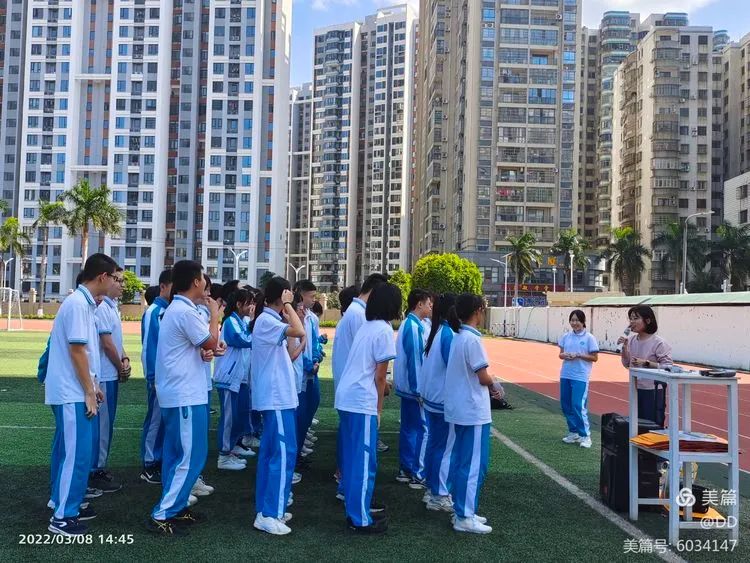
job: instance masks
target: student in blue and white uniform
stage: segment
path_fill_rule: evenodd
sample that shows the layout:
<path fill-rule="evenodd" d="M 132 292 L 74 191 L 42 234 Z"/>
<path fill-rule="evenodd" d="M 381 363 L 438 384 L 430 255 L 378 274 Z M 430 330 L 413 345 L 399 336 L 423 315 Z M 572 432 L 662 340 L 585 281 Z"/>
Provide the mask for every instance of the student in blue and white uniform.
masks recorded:
<path fill-rule="evenodd" d="M 143 470 L 139 477 L 144 481 L 153 484 L 161 484 L 161 471 L 163 436 L 164 431 L 161 416 L 161 411 L 156 393 L 155 380 L 156 354 L 159 337 L 160 323 L 171 297 L 172 281 L 172 269 L 166 269 L 159 275 L 159 294 L 149 306 L 142 317 L 141 326 L 142 353 L 141 360 L 146 381 L 147 397 L 147 411 L 143 426 L 141 445 L 141 455 L 143 462 Z"/>
<path fill-rule="evenodd" d="M 110 472 L 106 470 L 112 439 L 117 406 L 119 386 L 120 381 L 125 382 L 130 374 L 130 362 L 124 350 L 121 318 L 116 300 L 122 296 L 124 278 L 122 268 L 118 268 L 113 278 L 115 282 L 96 310 L 96 322 L 100 343 L 100 371 L 98 375 L 100 386 L 104 395 L 104 400 L 99 409 L 93 429 L 93 445 L 92 468 L 89 479 L 89 486 L 101 490 L 106 493 L 119 491 L 123 484 L 116 481 Z"/>
<path fill-rule="evenodd" d="M 217 465 L 219 469 L 230 470 L 244 470 L 248 462 L 240 456 L 248 455 L 247 450 L 238 445 L 244 426 L 244 421 L 238 407 L 242 383 L 249 369 L 248 357 L 252 343 L 252 339 L 245 318 L 255 306 L 254 295 L 244 289 L 237 289 L 227 298 L 222 325 L 221 338 L 227 345 L 227 353 L 216 360 L 214 378 L 219 395 L 220 415 L 217 434 L 219 455 Z"/>
<path fill-rule="evenodd" d="M 428 432 L 426 416 L 418 391 L 418 374 L 422 366 L 425 340 L 423 320 L 432 314 L 432 297 L 429 292 L 419 289 L 411 290 L 408 299 L 408 314 L 399 329 L 396 342 L 397 348 L 397 356 L 394 363 L 394 376 L 395 392 L 401 399 L 401 418 L 399 444 L 399 457 L 400 467 L 396 480 L 400 482 L 408 483 L 411 489 L 425 489 L 424 472 L 424 459 L 426 448 L 426 437 Z"/>
<path fill-rule="evenodd" d="M 209 297 L 205 301 L 210 310 L 210 324 L 206 325 L 195 304 L 204 298 L 205 281 L 200 263 L 183 259 L 175 264 L 172 271 L 172 300 L 162 319 L 157 350 L 155 383 L 165 429 L 163 451 L 162 476 L 162 496 L 152 511 L 148 526 L 149 530 L 160 535 L 172 535 L 186 532 L 181 524 L 194 524 L 202 519 L 188 508 L 190 493 L 205 464 L 208 445 L 208 409 L 203 350 L 213 352 L 219 345 L 219 308 L 217 302 Z"/>
<path fill-rule="evenodd" d="M 592 444 L 587 409 L 589 381 L 592 369 L 593 363 L 597 361 L 599 349 L 597 341 L 586 329 L 586 320 L 585 313 L 580 310 L 573 310 L 569 316 L 569 321 L 572 331 L 562 335 L 557 343 L 560 348 L 559 358 L 563 361 L 560 377 L 560 404 L 567 423 L 569 434 L 562 439 L 566 443 L 578 443 L 580 447 L 590 448 Z"/>
<path fill-rule="evenodd" d="M 367 322 L 359 329 L 335 393 L 335 404 L 340 420 L 340 463 L 347 521 L 350 530 L 361 533 L 381 533 L 387 530 L 387 521 L 382 512 L 372 513 L 372 498 L 377 470 L 377 442 L 379 422 L 387 383 L 386 376 L 389 362 L 396 357 L 396 352 L 391 321 L 400 317 L 401 296 L 399 288 L 391 284 L 381 284 L 373 289 L 367 303 L 366 314 Z"/>
<path fill-rule="evenodd" d="M 427 418 L 429 428 L 425 456 L 425 477 L 427 489 L 423 499 L 428 510 L 454 512 L 447 484 L 451 452 L 447 447 L 449 425 L 444 418 L 444 391 L 447 366 L 454 333 L 447 321 L 448 314 L 455 305 L 457 295 L 449 293 L 437 296 L 433 307 L 432 326 L 425 348 L 425 358 L 419 373 L 418 389 Z"/>
<path fill-rule="evenodd" d="M 303 354 L 303 364 L 304 378 L 301 392 L 298 397 L 299 402 L 297 424 L 297 440 L 299 457 L 304 457 L 312 453 L 312 448 L 305 445 L 306 436 L 320 402 L 320 387 L 318 377 L 319 366 L 322 359 L 319 337 L 320 331 L 318 318 L 310 309 L 314 301 L 317 288 L 310 280 L 302 280 L 295 284 L 295 293 L 305 308 L 305 316 L 303 324 L 305 329 L 305 348 Z"/>
<path fill-rule="evenodd" d="M 95 323 L 96 299 L 109 293 L 114 283 L 117 263 L 105 254 L 94 254 L 86 260 L 82 274 L 82 283 L 63 302 L 55 318 L 50 336 L 48 362 L 45 384 L 45 404 L 51 406 L 56 421 L 51 457 L 51 494 L 48 506 L 54 511 L 47 527 L 51 533 L 67 535 L 82 535 L 88 528 L 78 521 L 94 518 L 96 514 L 90 506 L 83 504 L 91 467 L 93 419 L 97 414 L 103 395 L 96 382 L 96 374 L 100 372 L 99 339 Z"/>
<path fill-rule="evenodd" d="M 484 321 L 485 309 L 484 298 L 473 294 L 461 294 L 456 301 L 456 305 L 449 315 L 449 324 L 455 333 L 446 370 L 444 393 L 444 418 L 450 425 L 446 449 L 452 449 L 449 472 L 448 487 L 452 495 L 454 508 L 453 527 L 456 531 L 484 534 L 492 532 L 492 528 L 486 524 L 486 519 L 476 514 L 482 487 L 488 468 L 491 418 L 490 393 L 488 389 L 495 382 L 487 370 L 489 365 L 478 328 Z"/>
<path fill-rule="evenodd" d="M 287 348 L 287 337 L 304 337 L 305 331 L 293 307 L 293 297 L 288 280 L 277 276 L 267 282 L 265 289 L 265 306 L 256 306 L 256 318 L 252 332 L 251 377 L 252 407 L 263 414 L 263 430 L 258 457 L 255 498 L 257 515 L 254 524 L 254 528 L 276 535 L 284 535 L 292 532 L 287 523 L 292 516 L 284 511 L 289 499 L 297 452 L 295 410 L 298 405 L 294 369 Z"/>

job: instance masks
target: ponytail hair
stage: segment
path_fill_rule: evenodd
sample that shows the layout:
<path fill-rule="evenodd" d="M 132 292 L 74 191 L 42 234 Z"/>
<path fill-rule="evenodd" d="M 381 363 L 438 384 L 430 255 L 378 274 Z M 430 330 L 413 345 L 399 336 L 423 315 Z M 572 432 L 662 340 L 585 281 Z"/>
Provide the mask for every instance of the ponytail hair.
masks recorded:
<path fill-rule="evenodd" d="M 232 314 L 238 311 L 240 304 L 245 305 L 254 301 L 254 295 L 250 292 L 244 289 L 236 289 L 227 296 L 226 304 L 224 310 L 224 316 L 222 323 L 226 321 Z"/>
<path fill-rule="evenodd" d="M 253 294 L 255 301 L 255 309 L 254 316 L 249 325 L 249 329 L 251 333 L 254 329 L 255 324 L 260 315 L 264 311 L 265 298 L 264 293 L 258 289 L 254 288 L 248 291 Z"/>
<path fill-rule="evenodd" d="M 448 321 L 453 331 L 458 333 L 462 323 L 468 321 L 476 312 L 485 309 L 485 302 L 483 297 L 472 293 L 465 293 L 458 296 L 456 300 L 456 305 L 450 311 L 448 315 Z"/>
<path fill-rule="evenodd" d="M 435 301 L 433 305 L 433 310 L 431 328 L 425 349 L 425 356 L 429 353 L 434 339 L 441 327 L 441 323 L 448 318 L 450 311 L 455 307 L 456 299 L 456 295 L 452 293 L 446 293 L 434 296 Z"/>

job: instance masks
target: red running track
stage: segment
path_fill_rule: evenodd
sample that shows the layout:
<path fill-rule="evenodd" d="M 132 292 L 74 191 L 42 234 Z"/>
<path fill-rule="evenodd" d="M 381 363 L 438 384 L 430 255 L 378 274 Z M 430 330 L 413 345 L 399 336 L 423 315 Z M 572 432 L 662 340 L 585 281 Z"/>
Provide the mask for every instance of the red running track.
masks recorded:
<path fill-rule="evenodd" d="M 490 363 L 491 374 L 559 401 L 559 377 L 561 362 L 558 357 L 559 347 L 550 344 L 528 341 L 495 338 L 484 340 Z M 610 412 L 628 413 L 628 371 L 622 366 L 619 355 L 602 352 L 593 367 L 589 395 L 589 411 L 599 415 Z M 697 386 L 692 388 L 692 429 L 726 437 L 727 421 L 727 392 L 723 389 Z M 750 470 L 750 455 L 743 455 L 743 452 L 750 452 L 750 375 L 742 372 L 739 376 L 739 428 L 740 468 L 746 471 Z M 690 365 L 676 362 L 685 368 Z M 561 414 L 561 433 L 564 425 Z"/>

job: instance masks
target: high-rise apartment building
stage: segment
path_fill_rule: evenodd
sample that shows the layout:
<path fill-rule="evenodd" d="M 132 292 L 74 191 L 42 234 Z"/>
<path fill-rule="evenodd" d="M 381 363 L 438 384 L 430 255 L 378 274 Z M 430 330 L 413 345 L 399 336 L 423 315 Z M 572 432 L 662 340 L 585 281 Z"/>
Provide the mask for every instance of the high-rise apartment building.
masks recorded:
<path fill-rule="evenodd" d="M 559 230 L 577 226 L 579 90 L 580 86 L 580 3 L 576 0 L 525 0 L 511 4 L 501 1 L 423 0 L 420 7 L 420 68 L 422 90 L 418 95 L 422 103 L 421 114 L 433 117 L 421 122 L 417 152 L 415 200 L 416 229 L 415 258 L 435 249 L 456 252 L 474 260 L 485 272 L 485 289 L 491 296 L 498 294 L 502 271 L 494 261 L 508 249 L 507 237 L 533 232 L 541 248 L 552 246 Z M 436 130 L 440 130 L 440 145 L 431 145 Z"/>
<path fill-rule="evenodd" d="M 408 262 L 411 131 L 414 57 L 416 38 L 416 16 L 410 7 L 403 5 L 378 11 L 361 22 L 353 22 L 316 29 L 314 40 L 312 150 L 309 189 L 309 225 L 307 265 L 310 278 L 323 290 L 345 287 L 373 271 L 394 271 Z M 299 211 L 290 207 L 290 213 L 297 215 Z"/>
<path fill-rule="evenodd" d="M 310 240 L 310 177 L 312 134 L 312 83 L 304 83 L 302 86 L 291 88 L 290 101 L 289 196 L 288 226 L 287 275 L 293 274 L 301 279 L 308 276 L 307 267 L 308 252 Z M 295 273 L 298 268 L 300 274 Z"/>
<path fill-rule="evenodd" d="M 26 60 L 16 72 L 18 91 L 10 90 L 9 72 L 3 73 L 3 138 L 13 138 L 10 126 L 20 127 L 18 158 L 13 159 L 11 142 L 4 142 L 4 199 L 13 184 L 13 164 L 18 164 L 14 200 L 21 222 L 33 239 L 39 201 L 53 200 L 84 177 L 94 185 L 107 184 L 124 217 L 121 235 L 106 238 L 92 231 L 90 251 L 103 250 L 147 282 L 154 283 L 163 267 L 185 257 L 202 260 L 210 276 L 226 281 L 234 277 L 234 252 L 239 255 L 240 277 L 254 284 L 265 270 L 280 271 L 284 268 L 288 155 L 288 67 L 291 26 L 291 0 L 173 0 L 115 0 L 111 2 L 74 2 L 70 0 L 35 0 L 31 2 L 9 2 L 6 11 L 13 23 L 12 46 L 6 31 L 4 65 Z M 80 239 L 67 236 L 60 226 L 50 231 L 47 295 L 58 296 L 71 288 L 80 266 Z M 39 284 L 39 247 L 34 240 L 15 279 L 25 291 Z"/>
<path fill-rule="evenodd" d="M 711 113 L 712 109 L 713 33 L 711 27 L 690 27 L 685 14 L 652 15 L 644 24 L 649 31 L 641 38 L 636 48 L 616 70 L 614 82 L 612 133 L 612 223 L 616 226 L 632 226 L 647 245 L 671 223 L 683 220 L 690 214 L 711 211 L 711 161 L 714 136 Z M 669 258 L 664 248 L 656 248 L 635 290 L 642 294 L 673 293 L 676 286 L 673 262 L 661 264 Z M 710 221 L 705 217 L 697 217 L 695 222 L 704 235 L 710 236 Z"/>
<path fill-rule="evenodd" d="M 577 231 L 591 242 L 595 239 L 597 223 L 598 172 L 600 164 L 596 157 L 600 84 L 599 64 L 600 39 L 598 30 L 582 27 L 581 34 L 579 61 L 580 69 L 579 74 L 582 86 L 579 93 L 580 101 L 580 113 L 578 135 L 579 135 L 577 208 L 578 218 Z"/>

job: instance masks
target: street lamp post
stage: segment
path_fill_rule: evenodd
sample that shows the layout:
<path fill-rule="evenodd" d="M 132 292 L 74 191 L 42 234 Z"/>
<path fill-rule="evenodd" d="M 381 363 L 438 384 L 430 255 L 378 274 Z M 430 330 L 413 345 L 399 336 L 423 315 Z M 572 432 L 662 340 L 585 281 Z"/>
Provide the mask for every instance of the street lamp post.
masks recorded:
<path fill-rule="evenodd" d="M 248 250 L 243 250 L 239 252 L 239 253 L 235 251 L 233 247 L 226 247 L 226 249 L 230 251 L 233 255 L 234 259 L 234 279 L 239 279 L 239 262 L 243 255 L 247 254 Z"/>
<path fill-rule="evenodd" d="M 573 293 L 574 289 L 573 285 L 574 263 L 574 254 L 573 250 L 569 250 L 570 262 L 570 292 Z"/>
<path fill-rule="evenodd" d="M 553 282 L 553 287 L 552 292 L 555 293 L 556 291 L 556 277 L 557 269 L 554 265 L 552 268 Z"/>
<path fill-rule="evenodd" d="M 714 214 L 713 210 L 712 211 L 699 212 L 691 214 L 686 217 L 683 229 L 683 253 L 682 268 L 680 288 L 680 294 L 686 294 L 687 256 L 687 239 L 688 223 L 691 218 L 702 216 L 709 216 Z"/>
<path fill-rule="evenodd" d="M 304 264 L 296 268 L 293 264 L 289 263 L 289 267 L 294 270 L 295 274 L 295 275 L 294 281 L 295 285 L 298 279 L 298 275 L 301 270 L 306 268 L 306 264 Z"/>
<path fill-rule="evenodd" d="M 9 278 L 10 269 L 9 267 L 10 263 L 15 259 L 12 257 L 5 261 L 3 272 L 3 281 L 4 287 L 10 287 L 9 281 L 8 276 Z M 8 270 L 6 273 L 6 269 Z"/>
<path fill-rule="evenodd" d="M 507 295 L 508 273 L 508 257 L 513 253 L 508 253 L 502 257 L 501 256 L 502 260 L 496 259 L 491 259 L 492 261 L 503 265 L 504 269 L 504 295 L 503 308 L 507 307 Z"/>

